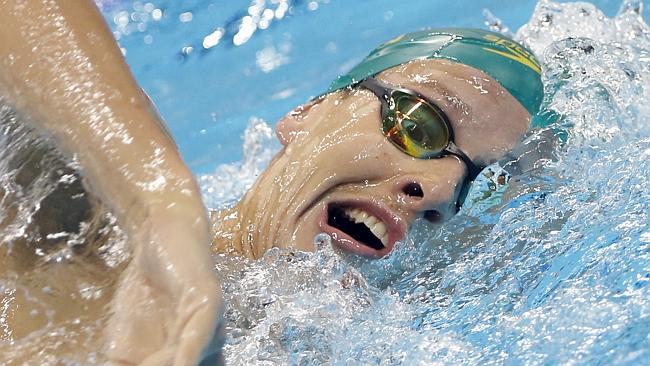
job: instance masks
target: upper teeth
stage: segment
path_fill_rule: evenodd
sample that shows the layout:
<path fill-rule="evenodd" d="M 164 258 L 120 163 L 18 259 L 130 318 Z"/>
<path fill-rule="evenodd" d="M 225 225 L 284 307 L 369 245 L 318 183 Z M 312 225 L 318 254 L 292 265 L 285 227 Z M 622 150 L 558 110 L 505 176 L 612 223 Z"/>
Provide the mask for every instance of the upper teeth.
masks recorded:
<path fill-rule="evenodd" d="M 362 210 L 358 209 L 346 209 L 345 212 L 348 217 L 356 223 L 362 223 L 367 226 L 372 233 L 378 238 L 379 238 L 383 245 L 387 245 L 388 241 L 387 229 L 385 225 L 381 220 L 374 216 Z"/>

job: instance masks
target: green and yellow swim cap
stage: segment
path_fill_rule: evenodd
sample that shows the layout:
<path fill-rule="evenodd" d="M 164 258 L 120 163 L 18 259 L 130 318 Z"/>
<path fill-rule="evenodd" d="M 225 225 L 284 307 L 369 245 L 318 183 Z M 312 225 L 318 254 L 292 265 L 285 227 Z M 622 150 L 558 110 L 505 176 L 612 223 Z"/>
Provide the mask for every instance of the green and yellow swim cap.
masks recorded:
<path fill-rule="evenodd" d="M 530 50 L 518 43 L 498 33 L 484 30 L 459 28 L 441 28 L 402 35 L 381 45 L 371 52 L 365 59 L 346 74 L 339 77 L 332 83 L 328 92 L 343 88 L 390 68 L 417 59 L 445 59 L 471 66 L 484 72 L 498 82 L 534 116 L 538 111 L 543 98 L 543 89 L 540 64 Z"/>

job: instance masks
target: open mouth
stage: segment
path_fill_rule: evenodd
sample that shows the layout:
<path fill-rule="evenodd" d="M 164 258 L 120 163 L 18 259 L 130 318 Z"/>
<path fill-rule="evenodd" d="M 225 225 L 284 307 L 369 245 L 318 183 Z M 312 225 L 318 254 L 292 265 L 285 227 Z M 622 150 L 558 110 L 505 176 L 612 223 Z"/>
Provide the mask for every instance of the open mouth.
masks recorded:
<path fill-rule="evenodd" d="M 381 220 L 365 211 L 357 208 L 347 208 L 335 205 L 331 205 L 328 209 L 328 224 L 348 235 L 361 244 L 377 250 L 382 250 L 388 245 L 388 234 L 386 225 Z"/>
<path fill-rule="evenodd" d="M 351 201 L 329 203 L 323 213 L 319 225 L 321 230 L 332 236 L 334 244 L 347 251 L 364 256 L 377 258 L 382 257 L 390 253 L 396 241 L 401 239 L 405 235 L 406 225 L 404 221 L 389 209 L 371 201 L 359 200 L 349 200 Z"/>

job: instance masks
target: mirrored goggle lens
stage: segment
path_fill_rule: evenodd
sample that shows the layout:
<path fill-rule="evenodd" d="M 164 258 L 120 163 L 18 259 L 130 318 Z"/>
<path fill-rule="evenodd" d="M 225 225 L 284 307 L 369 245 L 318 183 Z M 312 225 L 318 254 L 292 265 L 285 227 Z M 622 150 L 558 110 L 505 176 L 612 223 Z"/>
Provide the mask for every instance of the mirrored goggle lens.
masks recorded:
<path fill-rule="evenodd" d="M 394 91 L 391 95 L 392 100 L 384 116 L 382 127 L 385 136 L 400 149 L 409 155 L 418 158 L 432 158 L 440 156 L 449 143 L 450 134 L 442 115 L 427 102 L 412 95 L 397 91 Z"/>

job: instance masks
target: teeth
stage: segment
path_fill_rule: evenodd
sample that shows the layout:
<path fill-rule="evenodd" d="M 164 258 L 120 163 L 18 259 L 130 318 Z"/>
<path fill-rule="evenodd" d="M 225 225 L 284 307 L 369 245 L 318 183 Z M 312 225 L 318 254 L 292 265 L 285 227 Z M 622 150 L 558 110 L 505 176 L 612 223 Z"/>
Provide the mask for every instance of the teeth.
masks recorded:
<path fill-rule="evenodd" d="M 357 223 L 362 223 L 368 218 L 368 214 L 366 212 L 362 211 L 359 209 L 354 209 L 352 210 L 346 210 L 346 212 L 350 218 L 354 220 L 356 224 Z"/>
<path fill-rule="evenodd" d="M 358 209 L 346 209 L 345 212 L 350 219 L 357 223 L 362 223 L 367 226 L 374 235 L 379 238 L 383 245 L 387 245 L 388 241 L 387 228 L 383 222 L 374 216 L 362 210 Z"/>
<path fill-rule="evenodd" d="M 371 228 L 378 222 L 380 222 L 376 217 L 372 216 L 368 216 L 364 221 L 364 224 L 370 228 Z"/>
<path fill-rule="evenodd" d="M 370 227 L 371 232 L 378 238 L 380 238 L 380 239 L 384 245 L 386 245 L 385 238 L 387 242 L 387 237 L 386 235 L 387 229 L 385 225 L 381 222 L 377 222 L 373 227 Z"/>

